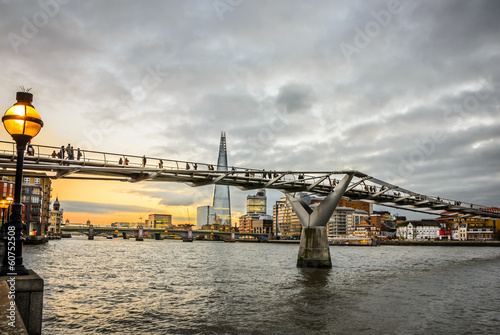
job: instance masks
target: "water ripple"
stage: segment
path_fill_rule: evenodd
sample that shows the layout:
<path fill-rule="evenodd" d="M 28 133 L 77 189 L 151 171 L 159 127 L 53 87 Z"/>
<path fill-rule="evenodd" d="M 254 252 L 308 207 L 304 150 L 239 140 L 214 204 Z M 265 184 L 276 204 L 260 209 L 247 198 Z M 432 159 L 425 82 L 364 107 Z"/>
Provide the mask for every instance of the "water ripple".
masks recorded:
<path fill-rule="evenodd" d="M 500 289 L 500 248 L 404 247 L 387 246 L 372 248 L 331 248 L 333 266 L 332 270 L 316 269 L 299 269 L 295 267 L 298 246 L 255 243 L 241 243 L 158 241 L 115 240 L 74 238 L 37 246 L 25 246 L 24 257 L 26 266 L 35 270 L 45 281 L 43 328 L 45 334 L 284 334 L 438 334 L 471 333 L 494 334 L 500 326 L 500 302 L 492 293 Z"/>

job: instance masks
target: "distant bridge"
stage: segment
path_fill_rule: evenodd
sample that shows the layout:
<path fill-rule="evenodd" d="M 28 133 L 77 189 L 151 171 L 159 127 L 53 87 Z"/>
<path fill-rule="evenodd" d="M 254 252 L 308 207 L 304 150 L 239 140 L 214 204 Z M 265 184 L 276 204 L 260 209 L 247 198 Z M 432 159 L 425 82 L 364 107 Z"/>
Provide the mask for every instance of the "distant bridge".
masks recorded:
<path fill-rule="evenodd" d="M 326 196 L 333 192 L 339 180 L 348 175 L 352 177 L 343 195 L 352 200 L 360 200 L 371 203 L 413 211 L 439 215 L 446 212 L 449 216 L 460 215 L 464 218 L 500 219 L 500 210 L 496 208 L 428 195 L 417 193 L 389 183 L 355 170 L 346 170 L 319 172 L 315 171 L 285 171 L 263 170 L 229 166 L 227 171 L 218 171 L 216 165 L 199 162 L 166 159 L 155 157 L 146 157 L 146 164 L 143 165 L 143 157 L 131 155 L 84 150 L 80 150 L 80 158 L 75 147 L 74 159 L 53 157 L 53 153 L 58 153 L 61 147 L 34 145 L 34 156 L 25 156 L 24 170 L 26 174 L 30 171 L 45 172 L 50 178 L 134 182 L 146 181 L 155 182 L 171 182 L 184 183 L 191 186 L 201 186 L 218 184 L 234 186 L 242 190 L 249 190 L 266 188 L 279 190 L 285 193 L 309 192 L 321 196 Z M 0 167 L 4 169 L 4 173 L 14 173 L 15 169 L 16 150 L 14 142 L 0 141 Z"/>
<path fill-rule="evenodd" d="M 94 234 L 126 234 L 138 236 L 139 228 L 135 227 L 128 228 L 124 227 L 94 226 L 92 226 Z M 175 235 L 186 238 L 187 238 L 190 230 L 176 229 L 167 229 L 143 227 L 143 236 L 152 235 L 154 236 L 158 234 L 165 236 L 168 235 Z M 224 239 L 230 239 L 232 233 L 227 231 L 197 230 L 193 230 L 191 233 L 193 238 L 200 236 L 218 236 Z M 61 232 L 66 233 L 81 233 L 85 235 L 89 235 L 89 226 L 61 226 Z M 235 232 L 234 234 L 236 238 L 247 237 L 252 237 L 257 239 L 260 241 L 268 241 L 269 234 L 248 233 L 240 232 Z"/>

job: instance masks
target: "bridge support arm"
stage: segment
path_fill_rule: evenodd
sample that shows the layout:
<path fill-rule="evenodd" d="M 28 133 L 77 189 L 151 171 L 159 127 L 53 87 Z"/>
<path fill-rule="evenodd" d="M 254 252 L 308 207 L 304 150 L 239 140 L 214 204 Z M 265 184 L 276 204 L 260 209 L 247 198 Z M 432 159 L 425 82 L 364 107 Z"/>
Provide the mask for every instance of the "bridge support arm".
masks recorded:
<path fill-rule="evenodd" d="M 327 223 L 334 211 L 352 179 L 353 175 L 347 174 L 337 186 L 334 191 L 325 198 L 317 208 L 313 209 L 302 198 L 296 198 L 290 194 L 286 194 L 287 198 L 298 217 L 303 227 L 302 229 L 301 238 L 297 262 L 297 267 L 320 268 L 331 268 L 332 266 L 328 241 Z"/>

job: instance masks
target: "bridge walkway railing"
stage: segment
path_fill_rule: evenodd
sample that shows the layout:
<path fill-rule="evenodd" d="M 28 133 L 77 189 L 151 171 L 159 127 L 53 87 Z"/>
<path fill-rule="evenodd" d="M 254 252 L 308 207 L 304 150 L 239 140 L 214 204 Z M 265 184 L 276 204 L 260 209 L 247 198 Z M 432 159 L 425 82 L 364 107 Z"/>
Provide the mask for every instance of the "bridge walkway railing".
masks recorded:
<path fill-rule="evenodd" d="M 355 176 L 345 195 L 355 199 L 397 207 L 429 208 L 428 212 L 446 210 L 478 215 L 492 211 L 485 206 L 416 193 L 372 177 L 357 171 L 332 171 L 328 172 L 308 171 L 289 171 L 263 170 L 232 166 L 227 167 L 201 162 L 181 160 L 175 160 L 149 156 L 129 155 L 74 148 L 74 159 L 68 158 L 65 145 L 60 147 L 33 144 L 33 154 L 25 154 L 25 167 L 30 169 L 30 163 L 35 168 L 44 166 L 47 171 L 57 171 L 55 178 L 69 178 L 68 175 L 80 171 L 89 173 L 88 168 L 102 168 L 98 171 L 89 171 L 98 174 L 112 173 L 130 177 L 122 180 L 135 181 L 147 179 L 162 181 L 176 181 L 198 186 L 218 183 L 236 186 L 245 189 L 273 188 L 288 192 L 308 192 L 325 195 L 331 192 L 342 176 L 349 173 Z M 3 167 L 13 165 L 17 153 L 14 141 L 0 141 L 0 163 L 4 162 Z M 64 151 L 64 158 L 58 157 L 60 151 Z"/>

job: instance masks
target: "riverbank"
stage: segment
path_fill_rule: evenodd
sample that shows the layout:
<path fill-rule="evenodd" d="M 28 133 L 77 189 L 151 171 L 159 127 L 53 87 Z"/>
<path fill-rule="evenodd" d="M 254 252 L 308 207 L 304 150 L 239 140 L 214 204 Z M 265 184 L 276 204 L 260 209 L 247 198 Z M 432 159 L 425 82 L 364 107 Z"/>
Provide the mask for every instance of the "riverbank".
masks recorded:
<path fill-rule="evenodd" d="M 407 241 L 397 240 L 388 240 L 386 241 L 382 240 L 378 242 L 381 245 L 390 245 L 413 246 L 457 246 L 468 247 L 472 246 L 481 247 L 500 247 L 500 241 L 413 241 L 405 240 Z"/>

